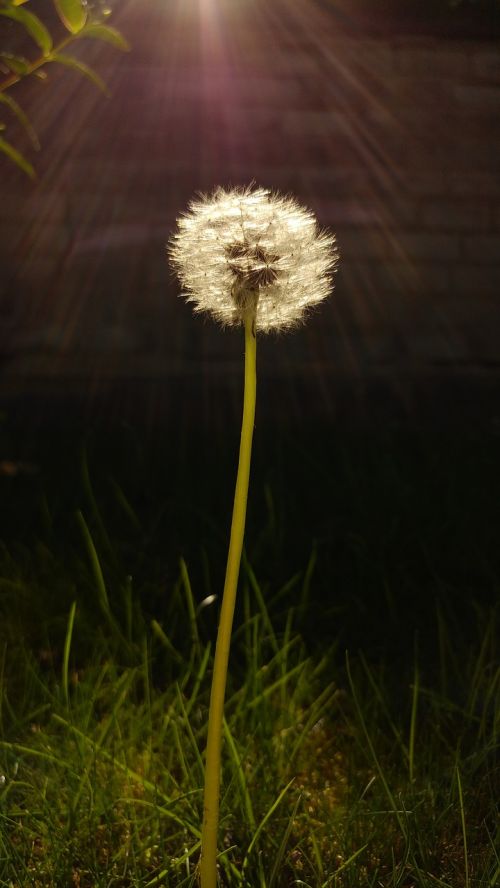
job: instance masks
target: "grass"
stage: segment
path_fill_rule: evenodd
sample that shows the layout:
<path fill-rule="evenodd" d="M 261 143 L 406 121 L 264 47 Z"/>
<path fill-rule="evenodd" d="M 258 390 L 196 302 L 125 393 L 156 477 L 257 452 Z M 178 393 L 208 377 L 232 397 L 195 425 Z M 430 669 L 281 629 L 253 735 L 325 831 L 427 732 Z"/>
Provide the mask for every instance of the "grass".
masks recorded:
<path fill-rule="evenodd" d="M 402 888 L 495 886 L 500 878 L 497 750 L 498 732 L 497 567 L 492 519 L 495 494 L 485 440 L 443 453 L 427 445 L 353 442 L 306 449 L 298 437 L 276 457 L 256 452 L 253 495 L 232 652 L 226 710 L 221 815 L 220 885 L 275 888 L 288 886 Z M 225 554 L 225 524 L 231 500 L 231 472 L 207 477 L 187 456 L 162 459 L 166 473 L 148 451 L 135 461 L 123 440 L 119 457 L 111 447 L 112 459 L 90 444 L 77 459 L 75 448 L 21 455 L 40 469 L 1 479 L 9 518 L 0 557 L 0 886 L 76 886 L 86 888 L 195 885 L 200 843 L 203 767 L 216 605 Z M 286 481 L 297 464 L 305 466 L 292 491 Z M 481 450 L 482 462 L 470 461 L 476 446 Z"/>

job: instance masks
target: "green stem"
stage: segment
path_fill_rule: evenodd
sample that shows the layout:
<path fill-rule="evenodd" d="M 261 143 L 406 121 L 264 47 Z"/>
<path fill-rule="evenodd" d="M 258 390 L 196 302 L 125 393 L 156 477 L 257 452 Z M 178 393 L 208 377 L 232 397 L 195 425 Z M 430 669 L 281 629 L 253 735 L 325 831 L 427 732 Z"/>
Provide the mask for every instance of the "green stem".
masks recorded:
<path fill-rule="evenodd" d="M 209 714 L 205 772 L 204 805 L 200 870 L 201 888 L 217 888 L 217 839 L 219 812 L 222 732 L 225 693 L 232 626 L 245 526 L 256 396 L 256 360 L 255 307 L 245 313 L 245 369 L 244 402 L 237 477 L 225 580 L 214 662 Z"/>

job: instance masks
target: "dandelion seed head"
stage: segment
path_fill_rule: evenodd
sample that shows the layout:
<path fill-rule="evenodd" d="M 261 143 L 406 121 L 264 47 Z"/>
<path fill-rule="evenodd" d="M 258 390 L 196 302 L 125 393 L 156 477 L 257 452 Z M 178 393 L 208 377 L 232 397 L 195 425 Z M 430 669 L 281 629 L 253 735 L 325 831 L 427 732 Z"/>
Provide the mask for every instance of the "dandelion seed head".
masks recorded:
<path fill-rule="evenodd" d="M 182 295 L 193 304 L 196 312 L 208 312 L 224 326 L 244 323 L 244 313 L 250 305 L 256 307 L 256 329 L 265 332 L 290 328 L 302 320 L 309 308 L 324 300 L 331 293 L 338 257 L 334 235 L 320 231 L 313 213 L 299 205 L 293 198 L 274 193 L 264 188 L 250 186 L 246 188 L 226 190 L 218 187 L 210 196 L 203 196 L 191 202 L 187 212 L 177 220 L 177 229 L 168 245 L 169 256 L 185 291 Z"/>

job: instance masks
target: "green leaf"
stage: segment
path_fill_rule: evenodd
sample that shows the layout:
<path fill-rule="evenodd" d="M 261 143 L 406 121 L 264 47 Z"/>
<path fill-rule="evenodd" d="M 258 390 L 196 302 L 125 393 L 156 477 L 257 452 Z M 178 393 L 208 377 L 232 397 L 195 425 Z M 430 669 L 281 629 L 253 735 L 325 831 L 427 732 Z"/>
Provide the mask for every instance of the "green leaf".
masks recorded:
<path fill-rule="evenodd" d="M 5 52 L 0 52 L 0 59 L 7 68 L 12 72 L 21 76 L 26 75 L 29 71 L 29 63 L 25 58 Z"/>
<path fill-rule="evenodd" d="M 67 30 L 74 34 L 78 34 L 84 26 L 87 20 L 87 11 L 85 3 L 80 0 L 53 0 L 55 7 L 60 18 Z"/>
<path fill-rule="evenodd" d="M 6 155 L 33 180 L 36 176 L 34 168 L 30 162 L 26 160 L 24 156 L 8 142 L 1 137 L 0 138 L 0 151 Z"/>
<path fill-rule="evenodd" d="M 32 143 L 37 150 L 41 147 L 35 131 L 28 117 L 18 103 L 9 95 L 5 93 L 0 93 L 0 101 L 7 105 L 19 121 L 27 133 Z"/>
<path fill-rule="evenodd" d="M 44 55 L 49 55 L 53 45 L 51 35 L 45 26 L 38 17 L 24 9 L 19 7 L 10 7 L 0 9 L 0 14 L 10 18 L 20 23 L 30 35 L 41 49 Z"/>
<path fill-rule="evenodd" d="M 109 97 L 110 93 L 105 83 L 100 76 L 84 63 L 68 55 L 60 53 L 52 53 L 48 60 L 49 61 L 54 61 L 73 69 L 85 76 L 93 82 L 96 87 Z"/>
<path fill-rule="evenodd" d="M 85 26 L 85 28 L 79 32 L 79 37 L 89 37 L 99 39 L 110 44 L 119 49 L 125 51 L 130 51 L 130 45 L 117 29 L 107 25 L 98 23 L 93 23 Z"/>

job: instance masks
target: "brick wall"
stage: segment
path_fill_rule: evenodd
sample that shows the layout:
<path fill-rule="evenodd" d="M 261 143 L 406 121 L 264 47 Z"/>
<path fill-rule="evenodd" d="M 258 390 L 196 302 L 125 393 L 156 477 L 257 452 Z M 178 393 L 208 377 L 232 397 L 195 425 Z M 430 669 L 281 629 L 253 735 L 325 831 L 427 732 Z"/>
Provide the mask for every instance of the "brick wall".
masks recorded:
<path fill-rule="evenodd" d="M 133 43 L 127 57 L 100 43 L 81 45 L 78 53 L 107 79 L 113 96 L 108 101 L 71 71 L 53 68 L 50 84 L 20 83 L 14 95 L 31 114 L 43 146 L 35 161 L 41 177 L 34 186 L 4 160 L 0 161 L 1 322 L 0 346 L 4 359 L 3 386 L 72 378 L 84 385 L 99 385 L 107 378 L 146 378 L 188 373 L 200 365 L 216 374 L 239 373 L 241 339 L 194 318 L 180 299 L 165 260 L 164 243 L 194 190 L 251 181 L 290 192 L 317 212 L 321 224 L 336 231 L 342 258 L 334 295 L 302 331 L 279 342 L 262 341 L 261 373 L 374 376 L 495 374 L 500 364 L 500 42 L 405 36 L 372 37 L 344 31 L 323 5 L 310 0 L 254 0 L 143 4 L 130 0 L 118 10 L 113 21 Z"/>

